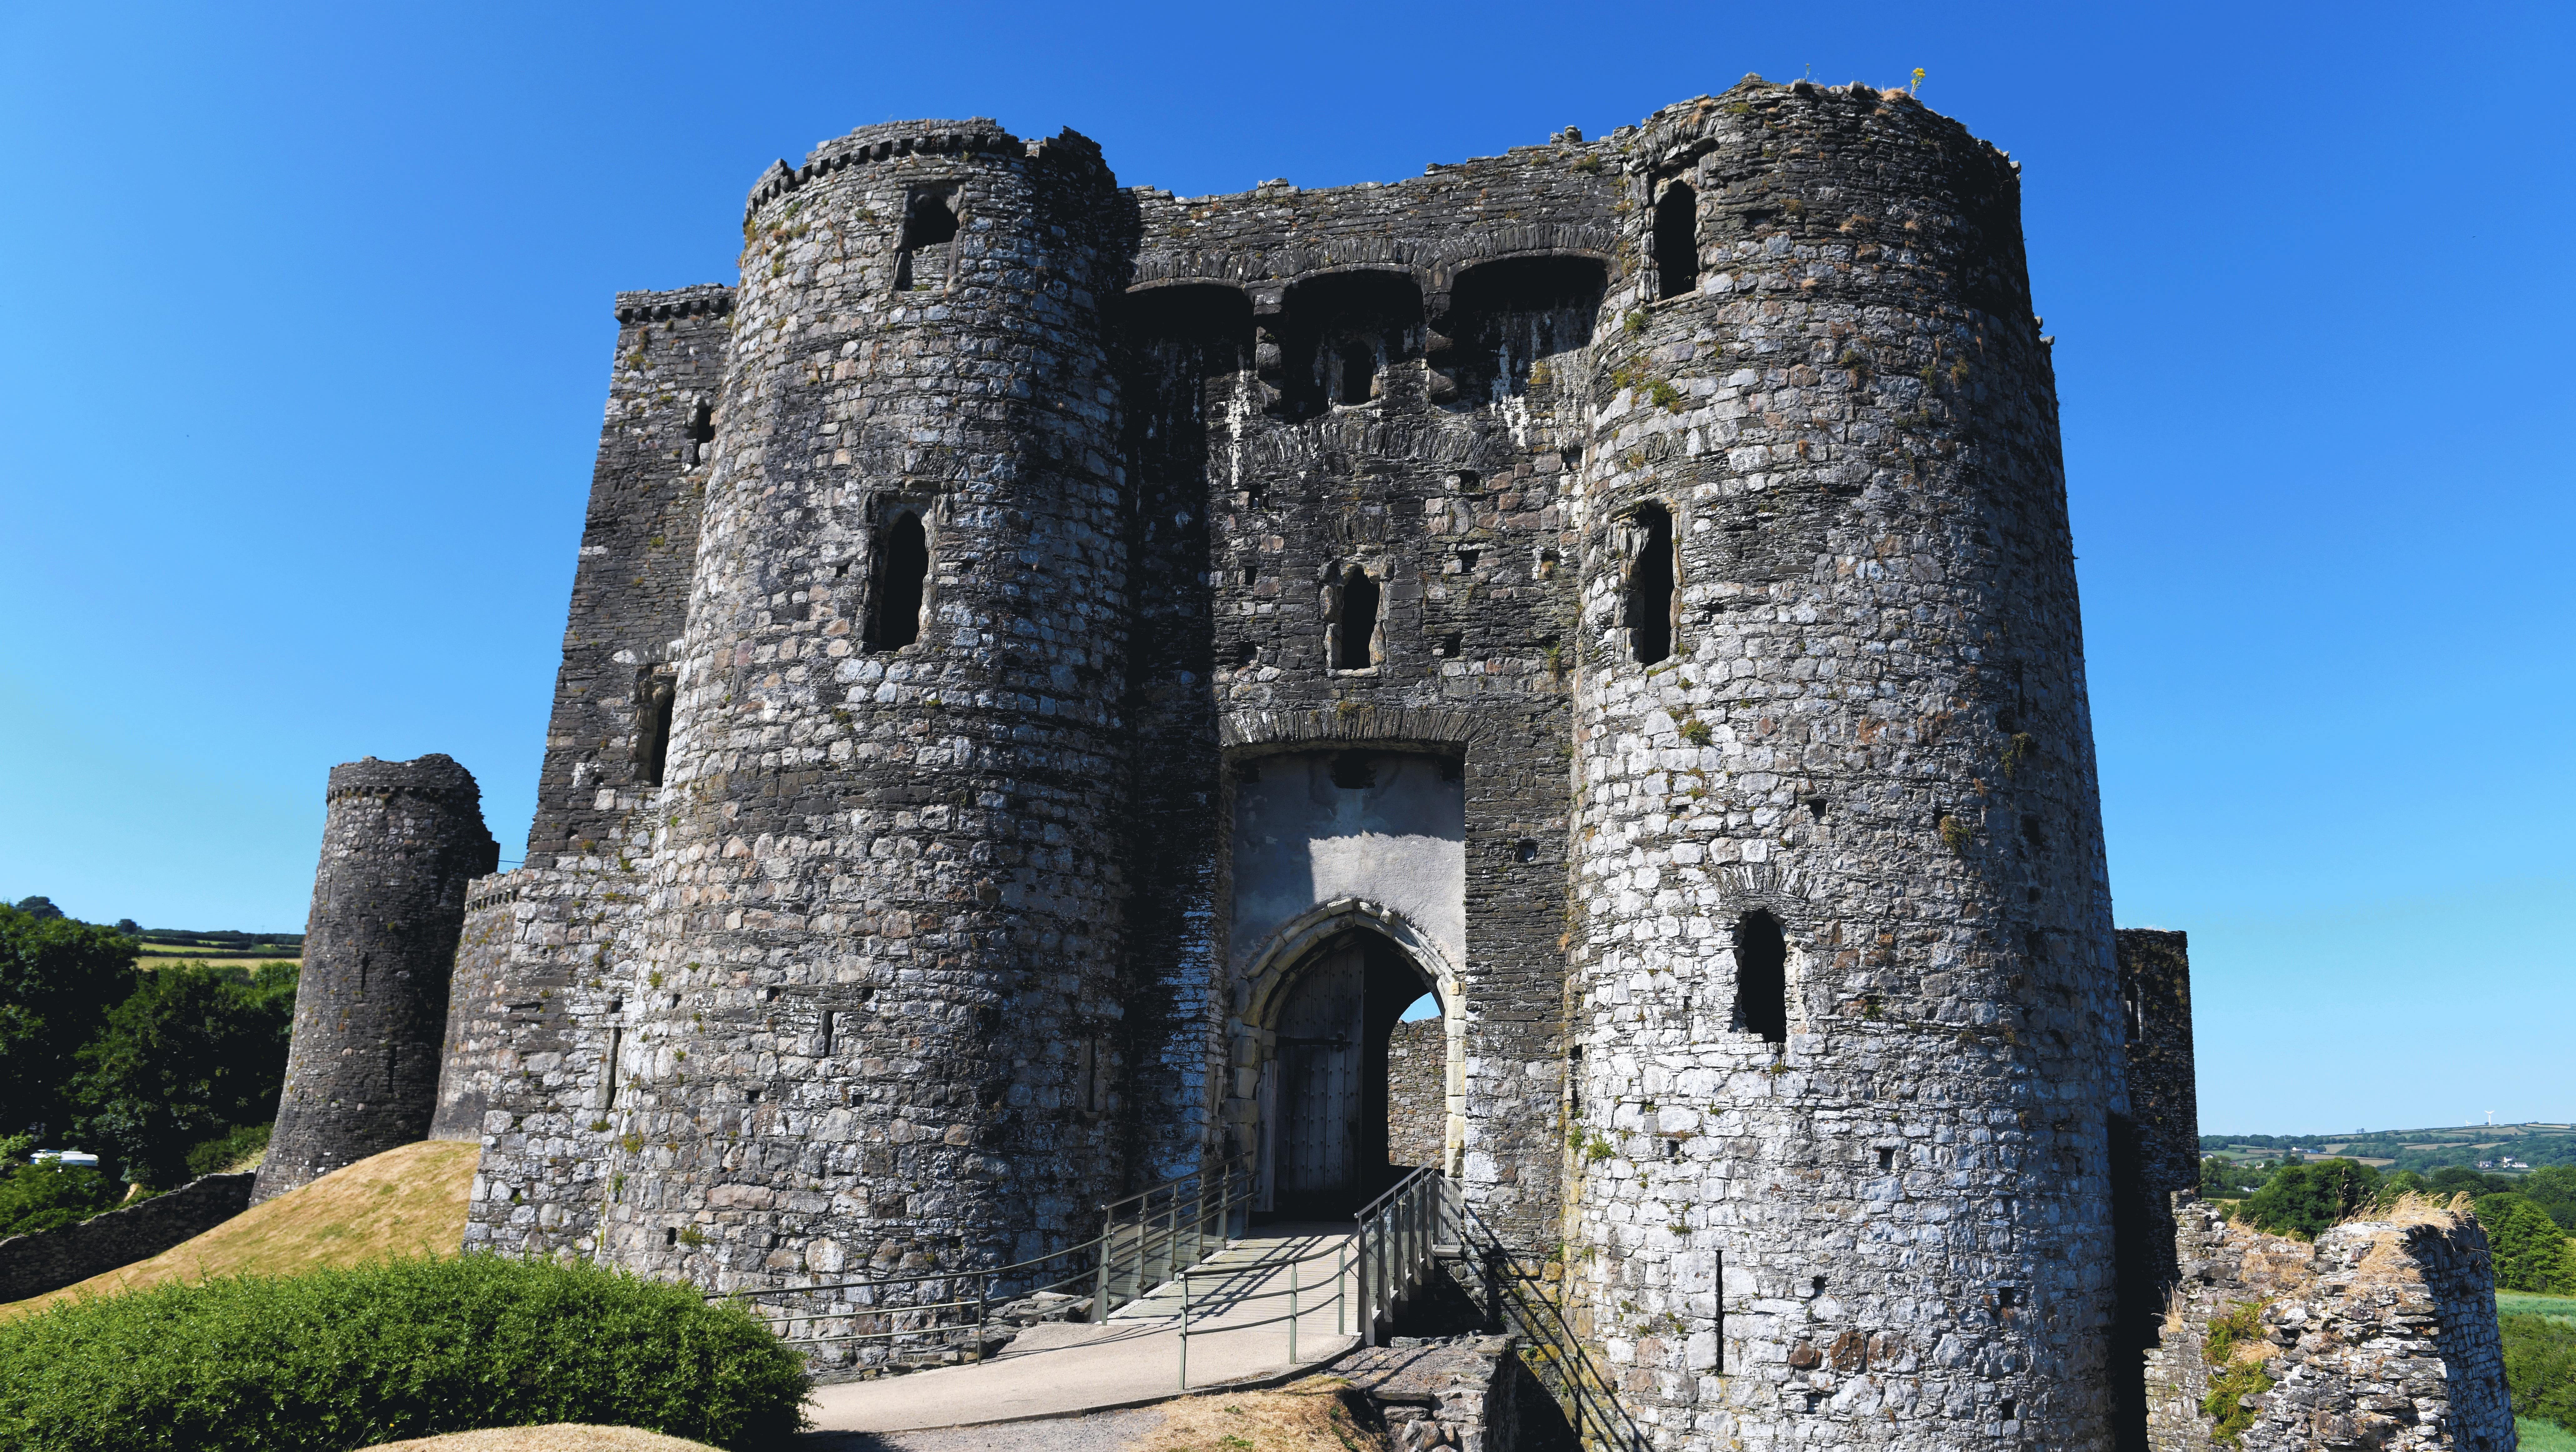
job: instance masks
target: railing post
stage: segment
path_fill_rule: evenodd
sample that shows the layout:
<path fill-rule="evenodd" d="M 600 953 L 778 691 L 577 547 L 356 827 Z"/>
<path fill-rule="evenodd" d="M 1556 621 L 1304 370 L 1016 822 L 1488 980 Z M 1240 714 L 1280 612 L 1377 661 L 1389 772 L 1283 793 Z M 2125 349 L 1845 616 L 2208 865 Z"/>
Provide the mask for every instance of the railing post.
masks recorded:
<path fill-rule="evenodd" d="M 1181 1286 L 1181 1315 L 1179 1345 L 1179 1390 L 1185 1392 L 1187 1388 L 1187 1356 L 1191 1305 L 1188 1273 L 1184 1270 L 1179 1278 Z"/>
<path fill-rule="evenodd" d="M 1336 1336 L 1346 1335 L 1350 1304 L 1350 1293 L 1347 1280 L 1345 1259 L 1349 1248 L 1345 1245 L 1336 1248 L 1336 1266 L 1334 1276 L 1334 1296 L 1336 1312 Z"/>
<path fill-rule="evenodd" d="M 1368 1221 L 1362 1218 L 1355 1221 L 1351 1243 L 1353 1258 L 1353 1294 L 1355 1298 L 1352 1308 L 1354 1328 L 1363 1345 L 1373 1345 L 1370 1313 L 1369 1260 L 1367 1249 Z"/>
<path fill-rule="evenodd" d="M 1299 1264 L 1293 1260 L 1290 1265 L 1289 1307 L 1289 1350 L 1292 1366 L 1298 1362 Z"/>
<path fill-rule="evenodd" d="M 990 1277 L 988 1272 L 979 1272 L 973 1328 L 973 1362 L 979 1365 L 983 1358 L 985 1339 L 983 1332 L 989 1298 Z"/>
<path fill-rule="evenodd" d="M 1103 1204 L 1104 1230 L 1098 1247 L 1094 1305 L 1090 1319 L 1094 1325 L 1106 1322 L 1110 1313 L 1111 1259 L 1114 1249 L 1114 1215 Z"/>

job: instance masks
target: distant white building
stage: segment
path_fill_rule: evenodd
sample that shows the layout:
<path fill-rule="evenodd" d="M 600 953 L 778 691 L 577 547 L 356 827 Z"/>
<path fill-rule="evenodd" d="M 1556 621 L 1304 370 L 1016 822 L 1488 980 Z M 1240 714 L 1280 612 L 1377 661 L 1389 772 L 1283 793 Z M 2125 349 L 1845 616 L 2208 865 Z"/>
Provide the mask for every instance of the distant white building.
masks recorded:
<path fill-rule="evenodd" d="M 52 1162 L 66 1168 L 96 1168 L 100 1162 L 98 1156 L 92 1153 L 75 1150 L 36 1151 L 31 1158 L 33 1162 L 40 1163 Z"/>

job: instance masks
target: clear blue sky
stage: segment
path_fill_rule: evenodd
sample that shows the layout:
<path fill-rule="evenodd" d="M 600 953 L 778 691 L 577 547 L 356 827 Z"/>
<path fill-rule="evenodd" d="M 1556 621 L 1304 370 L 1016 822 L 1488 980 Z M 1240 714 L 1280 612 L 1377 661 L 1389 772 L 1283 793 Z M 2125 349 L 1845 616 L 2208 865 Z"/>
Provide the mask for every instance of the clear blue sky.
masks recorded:
<path fill-rule="evenodd" d="M 0 20 L 0 620 L 0 897 L 47 893 L 77 916 L 175 927 L 301 927 L 331 763 L 444 750 L 474 770 L 508 858 L 524 839 L 613 336 L 612 291 L 732 280 L 742 196 L 769 160 L 890 117 L 992 115 L 1023 136 L 1070 125 L 1098 139 L 1122 179 L 1191 193 L 1393 179 L 1579 126 L 1592 135 L 1751 73 L 1893 84 L 1923 66 L 1924 98 L 2021 159 L 2035 294 L 2055 336 L 2118 917 L 2192 932 L 2205 1127 L 2269 1133 L 2573 1115 L 2570 585 L 2576 10 L 2557 5 L 1421 6 L 6 6 Z"/>

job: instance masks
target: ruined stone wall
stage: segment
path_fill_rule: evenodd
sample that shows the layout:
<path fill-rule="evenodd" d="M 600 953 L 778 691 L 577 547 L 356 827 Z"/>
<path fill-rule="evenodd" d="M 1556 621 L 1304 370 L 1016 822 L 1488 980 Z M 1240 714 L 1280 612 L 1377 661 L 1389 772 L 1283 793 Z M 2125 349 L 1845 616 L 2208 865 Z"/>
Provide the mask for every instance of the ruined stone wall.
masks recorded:
<path fill-rule="evenodd" d="M 248 1208 L 256 1175 L 243 1173 L 201 1176 L 169 1192 L 50 1231 L 0 1238 L 0 1305 L 38 1296 L 159 1254 L 217 1226 Z"/>
<path fill-rule="evenodd" d="M 1410 1167 L 1439 1167 L 1442 1163 L 1448 1106 L 1446 1079 L 1446 1029 L 1440 1018 L 1400 1022 L 1389 1039 L 1388 1058 L 1388 1158 L 1390 1165 Z"/>
<path fill-rule="evenodd" d="M 2109 1446 L 2104 1336 L 2111 1310 L 2108 1119 L 2119 1083 L 2116 979 L 2051 373 L 2029 306 L 2013 166 L 1991 147 L 1901 94 L 1749 81 L 1616 135 L 1626 244 L 1593 361 L 1594 420 L 1580 495 L 1575 964 L 1580 1078 L 1569 1236 L 1581 1313 L 1656 1446 L 1943 1448 L 2020 1440 L 2078 1449 Z M 1784 983 L 1763 984 L 1765 926 L 1776 923 Z M 1670 567 L 1676 600 L 1630 591 Z M 1661 559 L 1649 505 L 1669 516 L 1673 554 Z M 1670 631 L 1670 655 L 1641 662 L 1642 637 Z"/>
<path fill-rule="evenodd" d="M 1094 149 L 1074 136 L 1032 146 L 977 120 L 865 128 L 765 177 L 754 193 L 678 690 L 648 956 L 626 1002 L 602 1256 L 633 1269 L 724 1288 L 881 1266 L 1012 1262 L 1078 1238 L 1118 1172 L 1110 1130 L 1116 1075 L 1098 1050 L 1119 1018 L 1121 698 L 1127 596 L 1114 394 L 1096 304 L 1095 263 L 1113 189 Z M 929 567 L 916 640 L 892 641 L 883 560 L 907 517 L 926 535 Z M 928 241 L 924 207 L 943 208 L 956 234 Z"/>
<path fill-rule="evenodd" d="M 296 1000 L 287 1072 L 269 1150 L 259 1172 L 255 1204 L 349 1163 L 425 1137 L 437 1102 L 450 983 L 470 880 L 493 872 L 499 852 L 481 817 L 478 789 L 470 773 L 445 755 L 431 754 L 404 763 L 367 759 L 334 767 L 328 779 L 326 821 Z"/>
<path fill-rule="evenodd" d="M 2117 1323 L 2112 1336 L 2113 1381 L 2124 1448 L 2138 1448 L 2149 1414 L 2143 1377 L 2143 1357 L 2155 1345 L 2179 1275 L 2173 1197 L 2179 1192 L 2198 1192 L 2200 1163 L 2187 936 L 2180 931 L 2121 929 L 2115 933 L 2123 1028 L 2127 1114 L 2113 1117 L 2113 1182 L 2116 1222 Z"/>
<path fill-rule="evenodd" d="M 2209 1358 L 2213 1323 L 2253 1306 L 2255 1333 L 2234 1350 L 2232 1365 L 2261 1364 L 2271 1387 L 2242 1399 L 2253 1417 L 2234 1442 L 2238 1452 L 2299 1452 L 2315 1448 L 2508 1452 L 2516 1445 L 2496 1318 L 2492 1266 L 2484 1233 L 2466 1207 L 2439 1209 L 2410 1200 L 2382 1218 L 2335 1226 L 2310 1243 L 2240 1227 L 2188 1192 L 2174 1197 L 2183 1279 L 2157 1345 L 2147 1353 L 2150 1446 L 2157 1452 L 2212 1452 L 2216 1420 L 2203 1409 L 2218 1369 Z"/>

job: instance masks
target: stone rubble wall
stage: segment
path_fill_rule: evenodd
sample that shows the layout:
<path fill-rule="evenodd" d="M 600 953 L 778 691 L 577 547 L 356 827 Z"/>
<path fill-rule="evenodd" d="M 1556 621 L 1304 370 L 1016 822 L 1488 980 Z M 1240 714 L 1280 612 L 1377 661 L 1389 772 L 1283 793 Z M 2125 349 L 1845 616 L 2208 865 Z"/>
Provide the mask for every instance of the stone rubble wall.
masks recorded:
<path fill-rule="evenodd" d="M 167 1193 L 53 1231 L 0 1239 L 0 1305 L 44 1294 L 162 1253 L 236 1216 L 249 1206 L 256 1177 L 254 1173 L 206 1175 Z"/>
<path fill-rule="evenodd" d="M 2466 1207 L 2434 1208 L 2411 1201 L 2386 1218 L 2336 1225 L 2311 1243 L 2251 1230 L 2187 1192 L 2174 1197 L 2183 1278 L 2157 1346 L 2146 1353 L 2152 1452 L 2211 1452 L 2215 1421 L 2201 1411 L 2214 1373 L 2204 1354 L 2212 1322 L 2248 1305 L 2258 1306 L 2263 1337 L 2254 1345 L 2275 1385 L 2251 1400 L 2258 1413 L 2236 1442 L 2236 1452 L 2307 1452 L 2311 1449 L 2371 1449 L 2375 1452 L 2511 1452 L 2516 1442 L 2495 1310 L 2492 1263 L 2483 1230 Z"/>
<path fill-rule="evenodd" d="M 1448 1108 L 1446 1085 L 1446 1029 L 1440 1018 L 1399 1022 L 1390 1039 L 1388 1054 L 1388 1160 L 1391 1165 L 1410 1167 L 1437 1167 L 1442 1163 Z"/>
<path fill-rule="evenodd" d="M 1518 1405 L 1533 1389 L 1510 1337 L 1489 1335 L 1427 1340 L 1396 1338 L 1389 1346 L 1364 1348 L 1335 1363 L 1331 1370 L 1374 1406 L 1385 1425 L 1390 1452 L 1515 1452 L 1522 1444 Z"/>
<path fill-rule="evenodd" d="M 1619 155 L 1627 242 L 1593 362 L 1594 416 L 1580 492 L 1574 1035 L 1580 1056 L 1568 1237 L 1577 1314 L 1657 1448 L 1952 1448 L 2018 1441 L 2107 1449 L 2112 1236 L 2108 1132 L 2121 1074 L 2111 923 L 2051 371 L 2030 307 L 2013 164 L 1905 94 L 1747 82 L 1655 115 Z M 1670 511 L 1681 601 L 1672 656 L 1640 664 L 1626 588 L 1647 536 L 1633 512 L 1648 502 Z M 1756 910 L 1775 918 L 1788 943 L 1786 1042 L 1768 1043 L 1738 1002 L 1738 927 Z M 1652 217 L 1670 181 L 1696 189 L 1697 286 L 1662 300 Z"/>
<path fill-rule="evenodd" d="M 444 1068 L 443 1035 L 468 883 L 495 870 L 499 849 L 481 819 L 479 791 L 470 772 L 445 755 L 431 754 L 406 763 L 367 759 L 334 767 L 328 779 L 326 823 L 299 980 L 286 1075 L 270 1144 L 252 1198 L 257 1204 L 356 1160 L 426 1137 Z"/>

